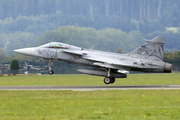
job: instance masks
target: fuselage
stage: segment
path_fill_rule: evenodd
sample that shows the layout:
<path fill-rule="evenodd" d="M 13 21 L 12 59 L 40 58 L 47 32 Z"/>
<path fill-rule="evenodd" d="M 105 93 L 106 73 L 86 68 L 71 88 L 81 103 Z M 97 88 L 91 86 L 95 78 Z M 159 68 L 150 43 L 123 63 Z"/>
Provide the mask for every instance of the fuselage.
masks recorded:
<path fill-rule="evenodd" d="M 128 64 L 130 66 L 112 65 L 114 64 L 110 65 L 110 66 L 115 69 L 120 70 L 120 69 L 129 71 L 131 70 L 135 71 L 152 72 L 165 72 L 165 69 L 166 63 L 162 61 L 156 61 L 145 59 L 140 59 L 135 57 L 137 56 L 133 56 L 126 54 L 122 54 L 109 52 L 101 51 L 97 50 L 85 49 L 78 47 L 65 44 L 66 47 L 57 47 L 47 48 L 43 46 L 37 47 L 27 48 L 15 50 L 15 52 L 21 53 L 22 54 L 31 56 L 36 57 L 40 57 L 40 58 L 57 60 L 61 61 L 65 61 L 71 63 L 79 64 L 89 66 L 96 66 L 96 59 L 92 60 L 86 59 L 89 58 L 98 58 L 102 60 L 102 61 L 103 62 L 97 60 L 98 66 L 101 62 L 101 64 L 107 64 L 104 62 L 103 61 L 109 59 L 111 60 L 123 62 L 124 64 Z"/>
<path fill-rule="evenodd" d="M 161 73 L 165 72 L 170 73 L 172 70 L 172 64 L 167 63 L 163 62 L 163 53 L 164 37 L 163 37 L 158 36 L 151 40 L 144 40 L 148 43 L 146 43 L 138 48 L 127 54 L 121 54 L 109 52 L 95 50 L 89 49 L 84 49 L 79 47 L 58 42 L 53 42 L 37 47 L 20 49 L 14 50 L 15 52 L 26 55 L 43 58 L 47 60 L 48 61 L 49 73 L 51 75 L 54 73 L 52 68 L 53 66 L 53 60 L 64 61 L 71 63 L 79 64 L 81 65 L 92 66 L 92 69 L 79 69 L 78 71 L 82 73 L 93 75 L 102 76 L 104 76 L 104 83 L 107 84 L 111 84 L 115 82 L 115 78 L 125 78 L 128 76 L 125 74 L 129 72 L 127 71 L 133 71 L 152 72 L 156 72 Z M 126 72 L 121 72 L 121 71 L 125 71 Z"/>

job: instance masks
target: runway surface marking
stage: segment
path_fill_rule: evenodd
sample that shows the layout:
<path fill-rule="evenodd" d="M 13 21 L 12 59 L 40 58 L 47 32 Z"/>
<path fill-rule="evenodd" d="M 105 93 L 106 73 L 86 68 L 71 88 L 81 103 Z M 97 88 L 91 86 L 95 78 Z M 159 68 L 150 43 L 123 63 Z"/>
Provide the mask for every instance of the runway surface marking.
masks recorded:
<path fill-rule="evenodd" d="M 97 86 L 91 85 L 93 86 L 0 86 L 0 90 L 67 90 L 80 91 L 84 91 L 101 90 L 110 90 L 114 89 L 121 90 L 138 89 L 180 89 L 180 85 L 107 85 Z"/>

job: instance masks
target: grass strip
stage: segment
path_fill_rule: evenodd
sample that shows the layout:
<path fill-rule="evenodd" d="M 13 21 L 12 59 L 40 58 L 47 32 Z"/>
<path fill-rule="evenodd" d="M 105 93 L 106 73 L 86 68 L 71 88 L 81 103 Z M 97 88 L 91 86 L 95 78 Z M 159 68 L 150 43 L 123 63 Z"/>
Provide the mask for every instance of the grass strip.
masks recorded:
<path fill-rule="evenodd" d="M 180 108 L 179 104 L 180 100 L 180 90 L 117 90 L 95 91 L 42 91 L 6 91 L 2 90 L 0 93 L 0 120 L 61 120 L 74 120 L 85 119 L 89 120 L 92 119 L 115 120 L 119 119 L 128 120 L 145 120 L 143 119 L 150 120 L 172 120 L 180 118 Z"/>
<path fill-rule="evenodd" d="M 0 86 L 6 86 L 25 85 L 105 85 L 103 81 L 104 77 L 93 76 L 80 74 L 68 74 L 66 75 L 38 75 L 20 76 L 10 76 L 0 77 Z M 113 85 L 167 85 L 172 84 L 170 85 L 180 84 L 180 74 L 178 73 L 172 73 L 170 74 L 128 74 L 127 78 L 118 78 Z"/>

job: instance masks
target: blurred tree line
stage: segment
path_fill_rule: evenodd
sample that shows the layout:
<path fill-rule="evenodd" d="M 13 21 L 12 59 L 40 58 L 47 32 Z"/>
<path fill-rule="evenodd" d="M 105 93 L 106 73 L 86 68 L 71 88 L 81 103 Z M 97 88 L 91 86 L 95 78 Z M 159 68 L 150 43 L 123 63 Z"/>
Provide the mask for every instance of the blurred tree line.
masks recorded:
<path fill-rule="evenodd" d="M 56 41 L 61 42 L 72 44 L 81 47 L 90 48 L 91 46 L 95 44 L 95 49 L 110 51 L 116 51 L 120 46 L 124 52 L 129 52 L 134 49 L 139 45 L 143 43 L 143 38 L 147 39 L 151 39 L 157 36 L 164 36 L 165 38 L 165 52 L 172 52 L 174 48 L 175 49 L 179 50 L 180 48 L 179 43 L 180 45 L 180 28 L 176 28 L 177 30 L 175 31 L 167 29 L 168 30 L 160 31 L 155 31 L 151 33 L 146 34 L 139 32 L 141 31 L 133 30 L 129 32 L 126 32 L 119 29 L 109 28 L 104 28 L 100 30 L 96 30 L 95 28 L 80 27 L 72 26 L 65 26 L 52 30 L 43 32 L 41 35 L 37 35 L 33 33 L 29 32 L 22 32 L 20 31 L 9 34 L 4 33 L 0 33 L 0 48 L 4 50 L 6 55 L 11 55 L 15 52 L 12 51 L 15 49 L 27 47 L 36 46 L 47 43 L 48 42 Z"/>
<path fill-rule="evenodd" d="M 95 45 L 94 49 L 107 51 L 111 52 L 115 52 L 126 53 L 131 51 L 138 47 L 145 42 L 143 42 L 143 38 L 142 34 L 138 31 L 124 32 L 118 29 L 110 28 L 105 28 L 101 30 L 97 30 L 93 28 L 78 27 L 72 26 L 64 26 L 54 30 L 42 32 L 44 33 L 38 37 L 33 34 L 28 33 L 24 32 L 20 32 L 21 34 L 14 33 L 12 36 L 5 37 L 8 41 L 9 40 L 5 48 L 12 49 L 20 48 L 24 47 L 39 46 L 46 43 L 54 41 L 55 42 L 61 42 L 85 48 L 90 48 L 94 45 Z M 24 62 L 35 65 L 46 66 L 48 62 L 44 60 L 39 58 L 29 57 L 22 55 L 15 54 L 10 56 L 6 56 L 6 52 L 9 52 L 1 48 L 0 51 L 0 62 L 3 63 L 10 63 L 12 59 L 14 59 L 18 60 L 20 64 L 24 64 Z M 74 73 L 78 67 L 79 66 L 69 64 L 64 62 L 58 62 L 56 61 L 54 66 L 54 70 L 58 73 Z M 164 60 L 167 62 L 180 66 L 179 62 L 180 58 L 180 54 L 178 50 L 174 50 L 172 54 L 167 51 L 173 51 L 168 49 L 167 49 L 165 54 L 164 52 Z M 175 37 L 179 37 L 179 32 L 175 33 L 171 31 L 168 31 L 164 32 L 159 32 L 157 35 L 156 32 L 150 34 L 146 34 L 146 38 L 152 39 L 158 35 L 166 36 L 165 37 L 165 41 L 169 44 L 172 44 L 172 46 L 176 46 L 176 45 L 170 42 L 168 43 L 167 39 L 172 39 Z M 28 44 L 23 44 L 23 42 L 27 43 L 28 40 Z M 4 35 L 7 36 L 5 35 L 7 34 L 2 34 L 2 38 Z M 32 40 L 30 42 L 28 38 Z M 9 51 L 10 55 L 12 51 Z M 165 46 L 166 48 L 166 43 Z"/>
<path fill-rule="evenodd" d="M 118 29 L 124 32 L 128 33 L 132 33 L 132 31 L 140 32 L 142 38 L 151 39 L 157 35 L 166 37 L 165 51 L 172 51 L 174 48 L 179 50 L 180 46 L 178 46 L 179 42 L 179 38 L 180 15 L 179 16 L 180 8 L 179 9 L 180 2 L 177 0 L 169 1 L 171 0 L 97 0 L 87 0 L 89 1 L 81 0 L 54 0 L 50 1 L 46 0 L 1 0 L 0 9 L 0 48 L 4 48 L 10 56 L 13 52 L 9 50 L 11 50 L 28 46 L 32 46 L 37 36 L 41 36 L 44 31 L 56 30 L 58 27 L 72 25 L 78 27 L 94 28 L 94 30 L 102 30 L 107 28 L 111 28 Z M 178 28 L 178 32 L 174 32 L 166 29 L 168 27 L 174 27 Z M 130 51 L 131 49 L 124 51 Z"/>
<path fill-rule="evenodd" d="M 177 10 L 176 6 L 180 6 L 180 1 L 178 0 L 1 0 L 0 3 L 0 19 L 4 19 L 7 17 L 12 17 L 15 19 L 20 14 L 24 16 L 32 16 L 49 15 L 54 13 L 57 11 L 61 11 L 63 14 L 74 15 L 90 16 L 93 21 L 93 16 L 119 16 L 122 18 L 128 19 L 143 20 L 151 20 L 159 18 L 159 17 L 164 15 L 164 13 L 171 13 L 171 10 Z"/>
<path fill-rule="evenodd" d="M 43 65 L 47 64 L 43 60 L 16 55 L 13 52 L 14 49 L 41 45 L 53 41 L 62 42 L 86 48 L 91 48 L 91 46 L 95 45 L 95 49 L 113 52 L 118 51 L 125 53 L 129 52 L 144 43 L 142 39 L 151 39 L 157 36 L 165 36 L 165 52 L 173 52 L 174 49 L 180 50 L 180 27 L 180 7 L 180 0 L 50 0 L 0 0 L 0 63 L 10 63 L 12 59 L 17 59 L 21 64 L 26 61 L 35 65 Z M 68 67 L 73 68 L 73 66 L 62 63 L 57 63 L 59 67 L 64 68 Z M 171 60 L 167 56 L 167 61 Z"/>
<path fill-rule="evenodd" d="M 180 25 L 179 18 L 180 20 L 180 7 L 180 0 L 72 0 L 74 1 L 68 0 L 15 0 L 0 0 L 0 32 L 7 33 L 11 33 L 19 31 L 33 33 L 39 35 L 44 31 L 52 30 L 56 29 L 60 26 L 74 25 L 80 27 L 92 27 L 98 30 L 108 27 L 110 28 L 121 29 L 122 31 L 129 32 L 133 30 L 137 30 L 144 34 L 151 33 L 157 30 L 160 31 L 164 31 L 166 27 L 179 27 Z"/>
<path fill-rule="evenodd" d="M 131 20 L 129 19 L 125 19 L 118 16 L 95 16 L 93 19 L 93 21 L 89 16 L 77 15 L 73 15 L 65 14 L 60 11 L 56 11 L 55 13 L 49 15 L 31 16 L 24 16 L 20 15 L 15 18 L 12 17 L 8 17 L 3 20 L 4 19 L 0 19 L 0 33 L 5 33 L 9 34 L 13 33 L 17 31 L 25 32 L 29 32 L 37 35 L 41 35 L 42 32 L 45 31 L 57 29 L 59 26 L 63 26 L 72 25 L 79 27 L 92 27 L 96 29 L 97 30 L 104 29 L 102 28 L 108 27 L 122 30 L 128 32 L 132 30 L 136 30 L 137 28 L 136 21 Z"/>
<path fill-rule="evenodd" d="M 64 26 L 54 30 L 48 31 L 43 32 L 43 34 L 37 37 L 33 34 L 28 33 L 24 32 L 21 32 L 21 34 L 17 33 L 12 34 L 12 36 L 4 37 L 8 39 L 1 39 L 6 41 L 6 48 L 0 49 L 0 53 L 2 50 L 2 54 L 2 58 L 0 61 L 2 63 L 10 63 L 12 59 L 14 59 L 18 60 L 20 64 L 24 64 L 24 62 L 26 62 L 30 64 L 43 66 L 48 64 L 45 60 L 31 57 L 27 57 L 23 55 L 16 55 L 18 54 L 12 55 L 7 57 L 3 56 L 5 49 L 9 49 L 13 50 L 19 48 L 35 46 L 39 46 L 46 43 L 54 41 L 55 42 L 61 42 L 74 45 L 85 48 L 89 48 L 89 49 L 94 45 L 95 45 L 94 49 L 101 50 L 103 50 L 111 52 L 115 52 L 117 48 L 122 48 L 124 53 L 134 49 L 142 43 L 143 41 L 142 42 L 143 37 L 142 37 L 140 32 L 138 31 L 132 31 L 128 33 L 122 31 L 118 29 L 110 28 L 105 28 L 101 30 L 97 30 L 93 28 L 78 27 L 72 26 Z M 78 66 L 74 65 L 70 65 L 66 63 L 62 62 L 55 62 L 54 69 L 59 72 L 62 73 L 70 73 L 75 70 Z M 28 39 L 28 37 L 32 39 L 28 41 L 28 44 L 23 44 L 23 41 L 27 43 L 26 38 Z M 9 55 L 13 51 L 6 51 Z M 2 37 L 8 35 L 6 34 L 2 34 Z M 130 44 L 133 42 L 135 44 Z M 36 37 L 36 39 L 33 38 Z M 62 69 L 57 69 L 60 68 Z"/>
<path fill-rule="evenodd" d="M 172 53 L 166 52 L 165 51 L 163 59 L 165 62 L 172 63 L 173 65 L 173 70 L 178 71 L 180 70 L 180 51 L 179 51 L 176 49 L 174 49 Z"/>

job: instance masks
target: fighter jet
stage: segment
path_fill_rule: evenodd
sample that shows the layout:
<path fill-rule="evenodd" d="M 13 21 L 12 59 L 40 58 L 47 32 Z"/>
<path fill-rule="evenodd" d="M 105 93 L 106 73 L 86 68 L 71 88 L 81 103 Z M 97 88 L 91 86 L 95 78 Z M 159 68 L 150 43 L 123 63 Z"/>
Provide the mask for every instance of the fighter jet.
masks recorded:
<path fill-rule="evenodd" d="M 122 54 L 109 52 L 101 51 L 90 49 L 86 49 L 79 47 L 63 43 L 57 42 L 51 42 L 44 45 L 42 45 L 38 47 L 26 48 L 14 50 L 15 52 L 26 55 L 31 56 L 43 58 L 47 60 L 48 61 L 49 71 L 50 76 L 54 73 L 52 67 L 53 69 L 53 60 L 64 61 L 71 63 L 79 64 L 92 67 L 92 69 L 80 69 L 77 71 L 87 74 L 99 76 L 104 76 L 104 83 L 107 84 L 111 84 L 115 82 L 115 78 L 125 78 L 127 77 L 126 73 L 121 73 L 118 71 L 140 71 L 144 72 L 161 73 L 171 73 L 173 65 L 168 63 L 163 62 L 163 55 L 164 37 L 158 36 L 151 40 L 144 40 L 147 42 L 143 45 L 142 45 L 131 52 L 127 54 Z"/>

